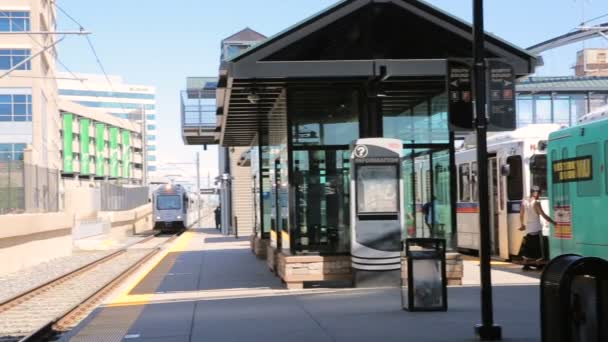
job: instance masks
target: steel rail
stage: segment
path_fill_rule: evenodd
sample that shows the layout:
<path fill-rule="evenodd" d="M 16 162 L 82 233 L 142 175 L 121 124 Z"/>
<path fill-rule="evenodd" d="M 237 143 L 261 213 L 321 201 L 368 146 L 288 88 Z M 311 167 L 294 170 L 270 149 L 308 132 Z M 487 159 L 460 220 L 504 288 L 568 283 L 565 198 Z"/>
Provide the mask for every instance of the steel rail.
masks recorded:
<path fill-rule="evenodd" d="M 175 234 L 165 241 L 152 248 L 152 250 L 92 294 L 64 313 L 53 319 L 27 336 L 21 338 L 19 341 L 42 341 L 54 334 L 56 328 L 62 328 L 55 323 L 69 322 L 65 318 L 70 318 L 83 311 L 78 309 L 86 305 L 90 306 L 96 303 L 95 298 L 105 296 L 108 292 L 120 283 L 125 278 L 162 249 L 163 246 L 171 242 L 179 236 L 181 232 Z M 58 276 L 39 285 L 35 286 L 1 302 L 0 303 L 0 313 L 4 312 L 18 306 L 24 302 L 30 300 L 43 293 L 59 286 L 70 280 L 87 272 L 119 256 L 124 254 L 132 247 L 149 241 L 161 235 L 160 233 L 151 235 L 141 240 L 124 247 L 121 249 L 95 260 L 67 273 Z"/>
<path fill-rule="evenodd" d="M 81 316 L 92 306 L 96 304 L 127 277 L 139 268 L 143 264 L 159 252 L 160 252 L 163 246 L 171 242 L 179 236 L 182 232 L 179 232 L 170 237 L 169 239 L 155 247 L 148 253 L 139 260 L 108 282 L 92 294 L 62 314 L 49 321 L 39 329 L 28 335 L 20 339 L 19 342 L 25 342 L 46 341 L 58 333 L 62 333 L 68 323 L 77 322 L 77 318 Z M 136 243 L 130 245 L 122 249 L 116 256 L 126 252 L 128 248 L 148 241 L 155 237 L 157 237 L 162 234 L 156 234 L 148 237 Z M 96 267 L 104 262 L 95 264 Z"/>

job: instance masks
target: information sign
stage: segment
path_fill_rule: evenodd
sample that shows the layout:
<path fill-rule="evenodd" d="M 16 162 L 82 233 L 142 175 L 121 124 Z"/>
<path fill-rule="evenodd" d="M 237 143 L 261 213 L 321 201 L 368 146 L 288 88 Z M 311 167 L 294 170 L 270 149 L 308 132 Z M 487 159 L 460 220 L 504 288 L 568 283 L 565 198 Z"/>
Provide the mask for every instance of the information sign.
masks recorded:
<path fill-rule="evenodd" d="M 488 84 L 489 88 L 488 97 L 489 113 L 488 131 L 510 131 L 516 129 L 516 113 L 515 90 L 515 73 L 513 67 L 509 64 L 499 60 L 488 60 L 489 69 Z"/>
<path fill-rule="evenodd" d="M 469 131 L 474 129 L 474 114 L 472 98 L 472 71 L 471 67 L 468 63 L 457 61 L 448 61 L 448 99 L 450 130 L 455 131 Z"/>
<path fill-rule="evenodd" d="M 592 171 L 592 156 L 584 156 L 580 157 L 572 158 L 554 161 L 552 165 L 552 173 L 553 183 L 560 183 L 584 181 L 592 180 L 593 176 Z"/>

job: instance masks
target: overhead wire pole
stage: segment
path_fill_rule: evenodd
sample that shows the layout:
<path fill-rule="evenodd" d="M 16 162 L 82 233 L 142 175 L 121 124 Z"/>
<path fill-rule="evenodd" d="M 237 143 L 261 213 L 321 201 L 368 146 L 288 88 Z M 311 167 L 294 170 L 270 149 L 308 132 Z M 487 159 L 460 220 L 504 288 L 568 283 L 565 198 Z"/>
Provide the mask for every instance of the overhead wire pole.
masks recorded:
<path fill-rule="evenodd" d="M 198 217 L 198 221 L 199 227 L 200 229 L 201 223 L 201 192 L 200 171 L 200 152 L 197 151 L 196 155 L 197 173 L 197 198 L 198 204 L 197 202 Z"/>
<path fill-rule="evenodd" d="M 487 151 L 487 129 L 486 80 L 485 45 L 483 0 L 473 0 L 473 45 L 474 71 L 473 75 L 474 81 L 474 94 L 477 135 L 477 158 L 479 178 L 478 182 L 480 230 L 480 250 L 481 306 L 482 323 L 475 326 L 476 332 L 480 339 L 493 341 L 502 339 L 501 327 L 494 324 L 493 311 L 490 254 L 491 245 L 490 238 L 489 193 Z"/>

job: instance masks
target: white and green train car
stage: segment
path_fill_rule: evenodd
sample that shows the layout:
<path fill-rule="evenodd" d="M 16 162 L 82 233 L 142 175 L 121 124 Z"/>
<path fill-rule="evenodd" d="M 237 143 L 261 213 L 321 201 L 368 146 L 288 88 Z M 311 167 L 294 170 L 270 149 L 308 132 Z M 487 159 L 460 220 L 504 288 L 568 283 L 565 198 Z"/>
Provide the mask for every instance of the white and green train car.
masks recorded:
<path fill-rule="evenodd" d="M 593 256 L 608 259 L 608 173 L 606 169 L 608 165 L 608 118 L 608 106 L 604 110 L 586 116 L 578 125 L 552 133 L 549 138 L 548 149 L 548 182 L 551 216 L 558 223 L 550 229 L 550 254 L 551 258 L 564 254 L 572 253 L 587 256 Z"/>

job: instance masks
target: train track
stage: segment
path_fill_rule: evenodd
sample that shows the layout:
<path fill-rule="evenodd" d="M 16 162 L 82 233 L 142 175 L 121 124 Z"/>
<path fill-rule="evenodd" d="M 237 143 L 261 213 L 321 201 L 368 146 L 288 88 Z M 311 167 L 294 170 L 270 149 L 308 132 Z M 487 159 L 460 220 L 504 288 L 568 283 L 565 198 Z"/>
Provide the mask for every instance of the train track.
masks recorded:
<path fill-rule="evenodd" d="M 87 316 L 103 299 L 109 293 L 140 266 L 161 250 L 162 246 L 174 240 L 180 234 L 175 234 L 167 239 L 163 239 L 151 248 L 134 248 L 151 242 L 156 238 L 162 238 L 158 235 L 153 235 L 134 244 L 117 251 L 77 269 L 26 291 L 5 301 L 0 304 L 0 342 L 27 341 L 45 341 L 52 338 L 56 334 L 70 329 Z"/>

